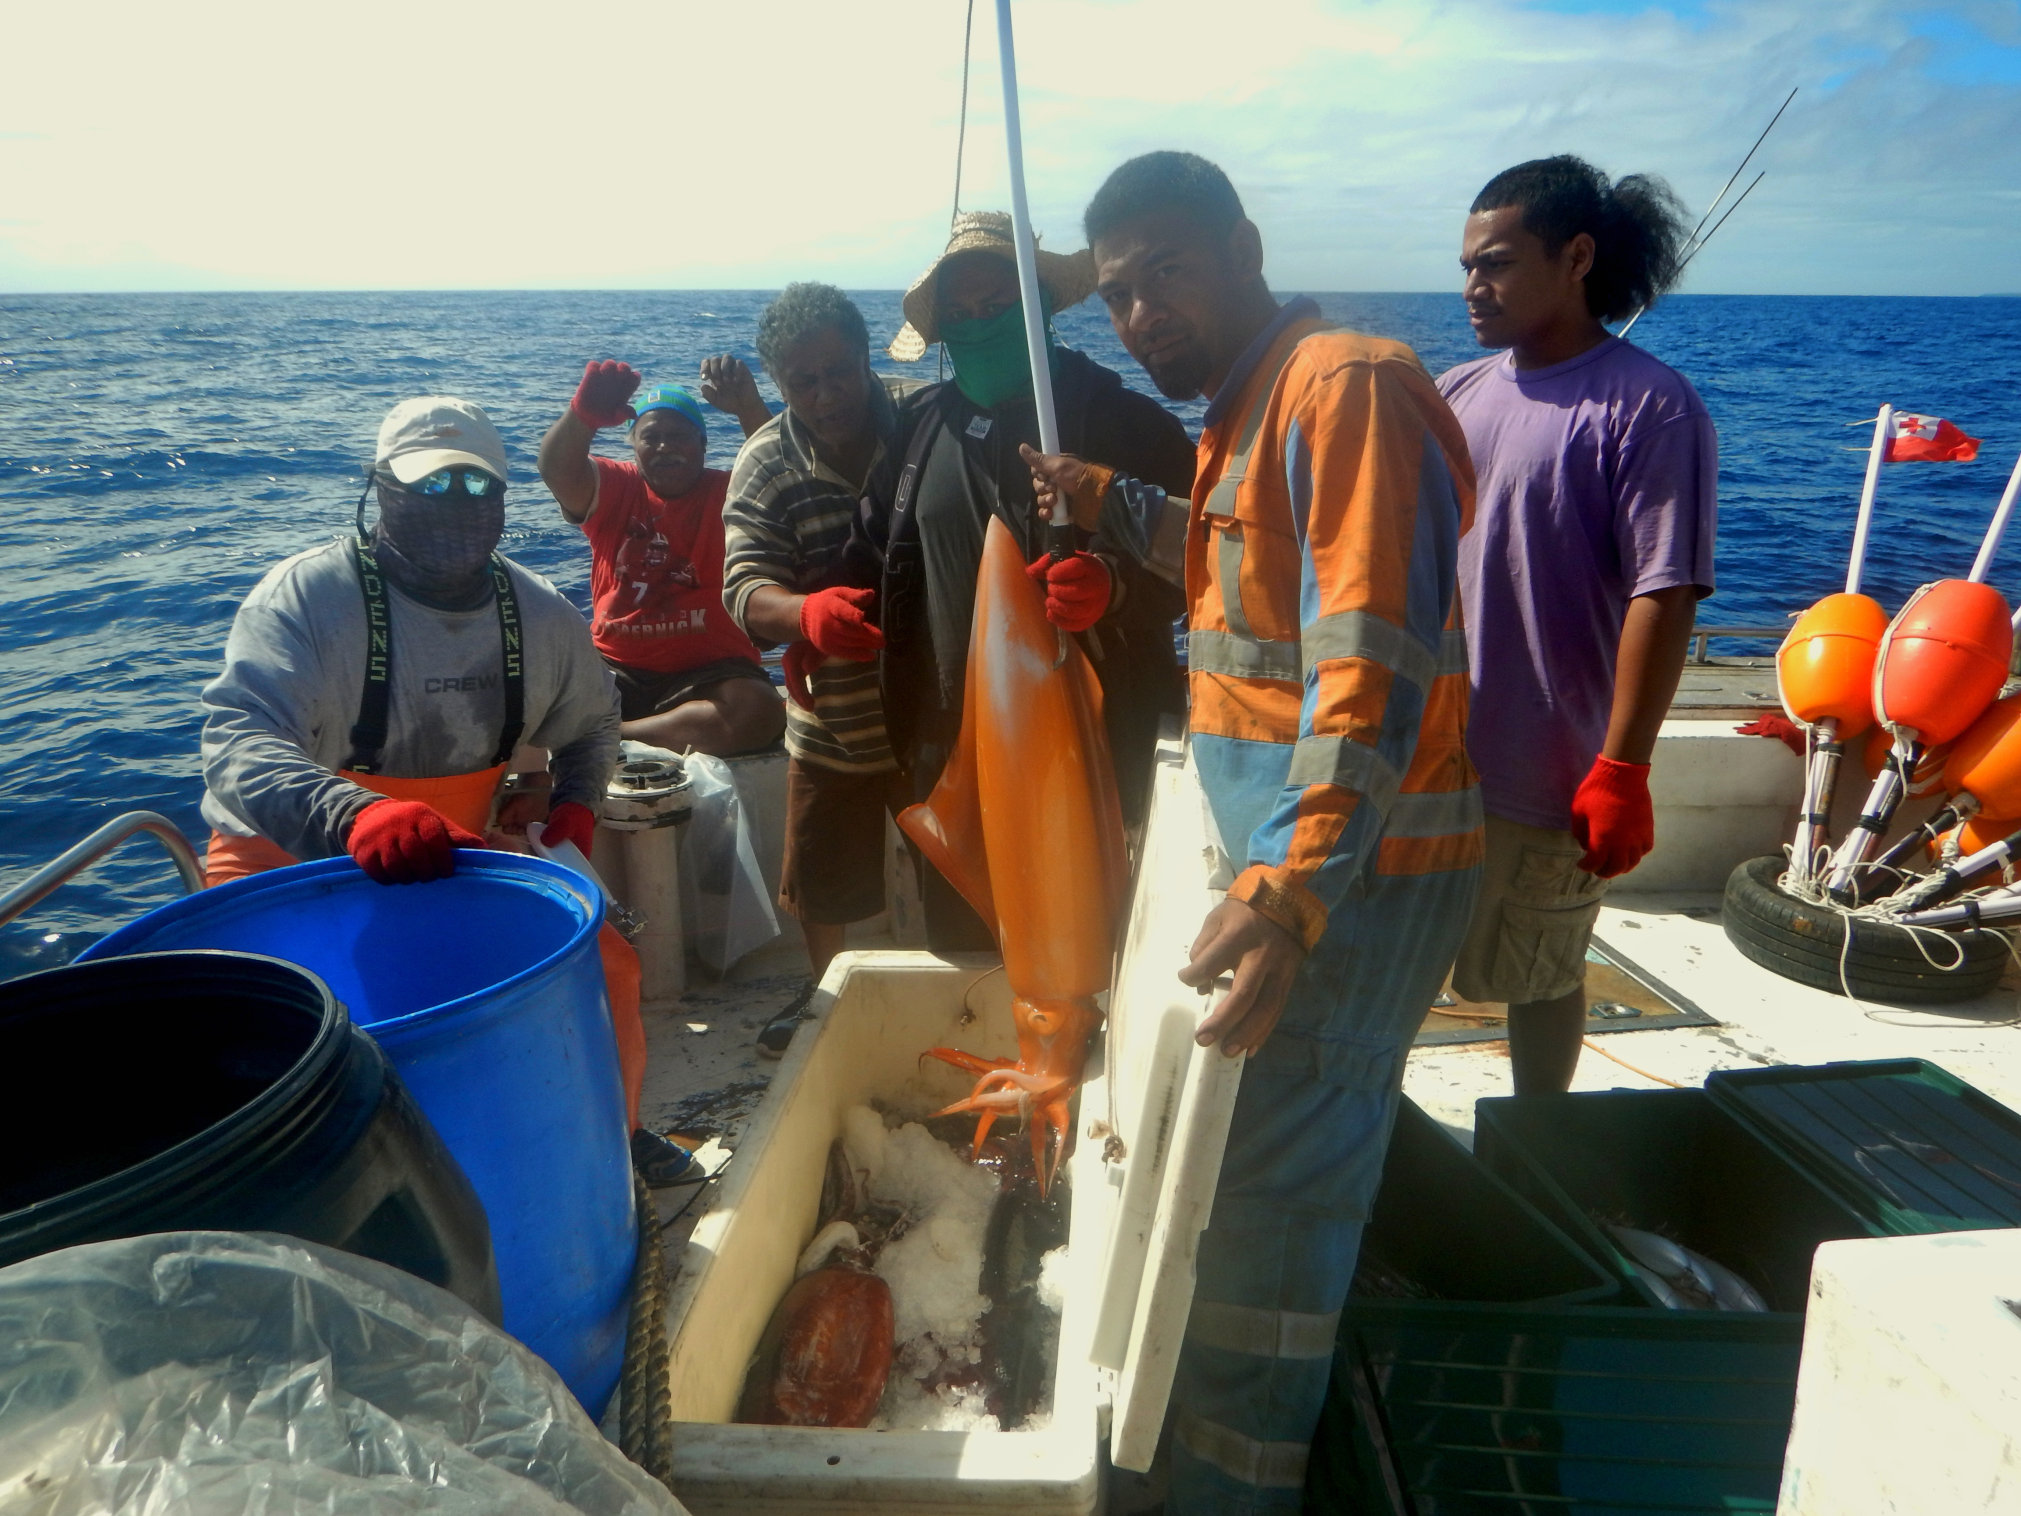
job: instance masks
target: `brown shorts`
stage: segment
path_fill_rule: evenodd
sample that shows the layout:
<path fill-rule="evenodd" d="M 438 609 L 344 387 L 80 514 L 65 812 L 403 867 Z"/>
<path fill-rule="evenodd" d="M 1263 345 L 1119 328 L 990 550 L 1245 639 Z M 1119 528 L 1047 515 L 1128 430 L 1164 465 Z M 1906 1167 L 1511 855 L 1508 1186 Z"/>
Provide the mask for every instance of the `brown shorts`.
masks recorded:
<path fill-rule="evenodd" d="M 1478 900 L 1453 972 L 1453 991 L 1466 1000 L 1484 1003 L 1523 1004 L 1566 996 L 1583 983 L 1586 952 L 1608 882 L 1577 867 L 1584 850 L 1568 832 L 1533 827 L 1489 814 L 1486 820 L 1486 851 Z"/>
<path fill-rule="evenodd" d="M 677 672 L 665 672 L 620 664 L 607 660 L 620 696 L 621 720 L 628 722 L 644 719 L 701 697 L 705 689 L 731 679 L 749 678 L 770 684 L 770 678 L 763 665 L 750 659 L 733 657 L 714 661 Z"/>
<path fill-rule="evenodd" d="M 911 802 L 911 796 L 897 771 L 858 773 L 829 769 L 788 757 L 786 835 L 778 903 L 803 923 L 842 925 L 876 916 L 885 906 L 885 819 Z"/>

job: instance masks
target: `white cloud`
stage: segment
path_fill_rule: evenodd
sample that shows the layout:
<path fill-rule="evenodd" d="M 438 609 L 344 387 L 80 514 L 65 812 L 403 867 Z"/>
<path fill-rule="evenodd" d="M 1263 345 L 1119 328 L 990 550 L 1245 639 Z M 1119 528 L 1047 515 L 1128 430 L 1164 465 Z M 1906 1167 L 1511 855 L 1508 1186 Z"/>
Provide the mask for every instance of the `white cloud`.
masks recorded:
<path fill-rule="evenodd" d="M 520 0 L 485 5 L 375 0 L 322 10 L 221 0 L 173 8 L 118 0 L 92 7 L 37 7 L 9 21 L 11 54 L 61 65 L 15 69 L 0 109 L 0 288 L 381 287 L 767 287 L 809 275 L 863 288 L 904 284 L 936 247 L 951 193 L 963 0 L 633 8 L 606 22 Z M 1682 17 L 1665 9 L 1567 14 L 1509 0 L 1248 0 L 1237 12 L 1188 0 L 1017 0 L 1034 217 L 1055 246 L 1074 245 L 1079 209 L 1113 163 L 1152 146 L 1187 146 L 1224 164 L 1266 232 L 1274 281 L 1285 288 L 1449 288 L 1459 220 L 1472 191 L 1500 166 L 1544 152 L 1578 151 L 1613 171 L 1654 170 L 1702 205 L 1792 83 L 1804 89 L 1760 159 L 1770 176 L 1693 273 L 1700 290 L 1965 293 L 2017 286 L 2021 6 L 1969 0 L 1944 14 L 1871 0 L 1731 0 Z M 992 3 L 978 0 L 964 203 L 1002 204 L 1004 184 Z"/>

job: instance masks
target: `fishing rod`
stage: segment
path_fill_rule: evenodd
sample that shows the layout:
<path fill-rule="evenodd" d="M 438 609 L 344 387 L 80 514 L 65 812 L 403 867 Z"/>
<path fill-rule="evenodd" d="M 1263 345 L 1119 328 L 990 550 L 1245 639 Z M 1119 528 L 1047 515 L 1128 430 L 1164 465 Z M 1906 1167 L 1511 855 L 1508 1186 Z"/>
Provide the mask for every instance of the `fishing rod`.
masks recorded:
<path fill-rule="evenodd" d="M 1013 230 L 1027 348 L 1037 412 L 1040 452 L 1050 455 L 1061 452 L 1043 308 L 1026 189 L 1010 0 L 996 0 L 1010 185 Z M 1055 561 L 1073 552 L 1073 528 L 1070 513 L 1064 512 L 1048 529 L 1048 544 Z"/>
<path fill-rule="evenodd" d="M 1686 249 L 1678 268 L 1679 276 L 1765 176 L 1765 171 L 1759 172 L 1730 208 L 1708 232 L 1703 229 L 1798 93 L 1794 86 L 1703 215 L 1686 242 Z M 1617 335 L 1625 338 L 1649 307 L 1645 306 L 1635 312 Z"/>
<path fill-rule="evenodd" d="M 1758 137 L 1718 195 L 1702 216 L 1687 242 L 1687 247 L 1700 242 L 1699 234 L 1725 197 L 1781 117 L 1798 92 L 1798 88 L 1793 87 L 1790 93 Z M 1705 240 L 1709 240 L 1711 234 L 1707 233 Z M 1759 182 L 1759 175 L 1755 182 Z"/>

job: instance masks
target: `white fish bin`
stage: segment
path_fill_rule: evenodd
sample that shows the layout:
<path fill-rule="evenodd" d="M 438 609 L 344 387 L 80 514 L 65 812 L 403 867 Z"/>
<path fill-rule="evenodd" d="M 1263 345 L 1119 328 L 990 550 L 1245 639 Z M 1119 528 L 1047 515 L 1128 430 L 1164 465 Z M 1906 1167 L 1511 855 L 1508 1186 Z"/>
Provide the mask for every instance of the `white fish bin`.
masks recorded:
<path fill-rule="evenodd" d="M 989 962 L 902 951 L 845 953 L 836 960 L 745 1136 L 719 1202 L 693 1233 L 669 1307 L 675 1492 L 698 1516 L 948 1512 L 1056 1516 L 1100 1511 L 1106 1467 L 1147 1468 L 1163 1418 L 1192 1295 L 1197 1236 L 1208 1220 L 1241 1065 L 1191 1041 L 1209 1002 L 1175 979 L 1202 918 L 1228 880 L 1183 743 L 1170 737 L 1158 750 L 1153 804 L 1138 861 L 1123 954 L 1077 1102 L 1074 1151 L 1061 1170 L 1067 1208 L 1065 1253 L 1048 1253 L 1038 1294 L 1057 1310 L 1058 1338 L 1037 1412 L 1009 1431 L 973 1405 L 912 1407 L 909 1422 L 942 1429 L 836 1429 L 739 1423 L 735 1418 L 766 1327 L 817 1231 L 832 1147 L 842 1142 L 860 1173 L 888 1157 L 914 1174 L 868 1185 L 873 1197 L 910 1202 L 916 1214 L 906 1244 L 937 1244 L 962 1285 L 981 1257 L 923 1210 L 973 1208 L 960 1176 L 938 1175 L 945 1195 L 922 1199 L 917 1185 L 918 1133 L 879 1138 L 865 1108 L 877 1110 L 887 1131 L 965 1097 L 975 1076 L 921 1054 L 945 1046 L 986 1057 L 1016 1055 L 1009 986 Z M 900 1376 L 909 1305 L 901 1288 L 897 1300 Z M 876 1267 L 901 1274 L 891 1243 Z"/>

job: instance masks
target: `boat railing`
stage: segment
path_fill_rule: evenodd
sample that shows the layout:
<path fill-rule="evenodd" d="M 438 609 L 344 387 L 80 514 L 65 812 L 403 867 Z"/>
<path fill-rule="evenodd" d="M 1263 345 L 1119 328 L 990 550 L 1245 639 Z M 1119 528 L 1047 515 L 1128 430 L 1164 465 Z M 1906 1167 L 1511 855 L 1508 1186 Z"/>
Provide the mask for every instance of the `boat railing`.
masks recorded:
<path fill-rule="evenodd" d="M 1693 626 L 1689 662 L 1696 664 L 1705 664 L 1711 661 L 1708 645 L 1713 638 L 1767 640 L 1780 644 L 1788 632 L 1788 625 L 1769 627 L 1741 626 Z"/>
<path fill-rule="evenodd" d="M 204 888 L 204 871 L 190 842 L 170 820 L 152 810 L 126 813 L 105 824 L 0 897 L 0 925 L 6 924 L 137 834 L 147 833 L 160 842 L 172 858 L 186 894 Z"/>

